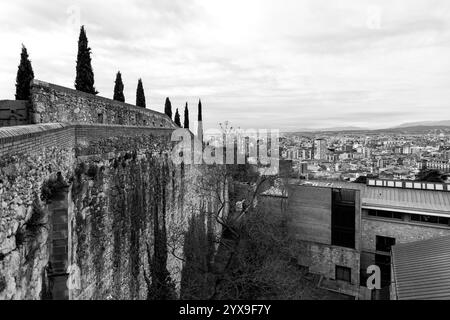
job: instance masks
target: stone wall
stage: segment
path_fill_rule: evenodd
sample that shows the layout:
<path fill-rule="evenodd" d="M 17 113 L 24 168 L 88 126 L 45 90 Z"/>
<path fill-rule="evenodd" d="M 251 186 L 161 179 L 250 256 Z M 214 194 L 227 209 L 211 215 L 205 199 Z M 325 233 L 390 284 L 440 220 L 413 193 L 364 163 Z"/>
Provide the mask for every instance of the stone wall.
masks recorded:
<path fill-rule="evenodd" d="M 31 91 L 31 100 L 30 121 L 35 124 L 42 123 L 62 122 L 69 123 L 81 123 L 86 124 L 91 123 L 142 126 L 154 128 L 175 128 L 175 125 L 169 117 L 164 114 L 148 109 L 116 101 L 106 98 L 59 86 L 47 83 L 37 80 L 33 80 Z"/>
<path fill-rule="evenodd" d="M 0 159 L 0 299 L 36 299 L 48 297 L 48 261 L 66 261 L 59 258 L 51 259 L 51 223 L 55 201 L 49 199 L 53 183 L 61 177 L 67 186 L 66 203 L 61 205 L 67 212 L 67 228 L 68 250 L 67 254 L 68 294 L 71 299 L 144 299 L 163 290 L 155 284 L 155 279 L 167 278 L 170 274 L 167 291 L 178 295 L 183 270 L 184 234 L 201 208 L 214 208 L 213 196 L 206 191 L 200 192 L 193 187 L 202 173 L 202 168 L 198 166 L 174 166 L 168 157 L 171 130 L 159 128 L 82 124 L 69 125 L 57 123 L 8 128 L 0 128 L 0 141 L 2 145 Z M 37 215 L 40 228 L 35 227 Z M 207 221 L 203 221 L 207 226 L 212 224 Z"/>
<path fill-rule="evenodd" d="M 43 285 L 46 281 L 45 270 L 49 259 L 48 236 L 48 212 L 42 193 L 43 185 L 49 181 L 55 180 L 59 173 L 64 180 L 69 179 L 74 161 L 74 150 L 62 144 L 59 146 L 50 146 L 40 147 L 27 146 L 26 153 L 16 152 L 6 154 L 4 150 L 0 157 L 0 300 L 7 299 L 38 299 L 42 297 Z M 55 131 L 51 130 L 48 133 L 24 139 L 54 139 Z M 65 131 L 56 131 L 57 135 L 64 135 Z"/>
<path fill-rule="evenodd" d="M 46 124 L 22 126 L 6 127 L 0 128 L 0 155 L 23 156 L 41 154 L 43 148 L 57 147 L 70 149 L 75 146 L 75 127 L 59 123 L 54 123 L 52 124 Z"/>
<path fill-rule="evenodd" d="M 362 223 L 362 250 L 370 252 L 375 252 L 376 248 L 376 235 L 381 236 L 395 238 L 397 244 L 423 240 L 450 235 L 450 228 L 445 226 L 433 225 L 428 226 L 420 223 L 408 222 L 401 220 L 397 221 L 393 219 L 385 219 L 373 217 L 363 216 Z"/>
<path fill-rule="evenodd" d="M 29 102 L 25 100 L 0 100 L 0 127 L 6 126 L 10 126 L 23 125 L 28 124 L 28 118 Z"/>
<path fill-rule="evenodd" d="M 201 206 L 206 202 L 213 202 L 208 194 L 193 192 L 193 185 L 201 170 L 196 166 L 183 167 L 173 165 L 168 156 L 170 145 L 167 137 L 121 137 L 102 139 L 92 143 L 87 147 L 78 146 L 77 165 L 70 194 L 70 201 L 74 205 L 69 211 L 69 294 L 71 299 L 132 299 L 161 298 L 160 293 L 169 288 L 173 298 L 177 297 L 179 291 L 183 266 L 184 233 L 189 227 L 192 216 L 200 212 Z M 158 274 L 169 274 L 168 288 L 155 292 L 153 285 Z M 120 146 L 126 146 L 121 150 Z"/>
<path fill-rule="evenodd" d="M 327 279 L 335 280 L 335 274 L 336 266 L 341 266 L 351 268 L 351 282 L 349 285 L 346 283 L 336 283 L 336 287 L 338 288 L 344 293 L 351 295 L 356 295 L 359 284 L 360 256 L 359 251 L 352 249 L 303 241 L 299 243 L 299 248 L 297 258 L 299 265 L 308 266 L 310 272 L 322 275 Z"/>

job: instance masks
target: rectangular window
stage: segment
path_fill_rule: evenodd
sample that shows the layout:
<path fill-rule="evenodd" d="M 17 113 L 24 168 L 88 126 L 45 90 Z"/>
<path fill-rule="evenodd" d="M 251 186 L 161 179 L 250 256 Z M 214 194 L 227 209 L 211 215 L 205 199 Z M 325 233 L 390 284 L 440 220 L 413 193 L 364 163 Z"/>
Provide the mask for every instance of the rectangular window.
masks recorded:
<path fill-rule="evenodd" d="M 98 115 L 98 121 L 96 122 L 100 123 L 103 123 L 103 115 L 104 114 L 100 113 Z"/>
<path fill-rule="evenodd" d="M 353 190 L 337 189 L 333 189 L 332 192 L 332 238 L 332 245 L 333 245 L 351 248 L 355 248 L 355 202 L 356 192 Z"/>
<path fill-rule="evenodd" d="M 335 279 L 338 280 L 344 281 L 350 283 L 351 283 L 351 268 L 341 266 L 337 266 L 336 264 L 335 271 Z"/>
<path fill-rule="evenodd" d="M 370 209 L 369 211 L 368 209 L 368 215 L 371 216 L 375 216 L 385 218 L 393 219 L 397 219 L 402 220 L 403 218 L 403 214 L 399 212 L 388 211 L 382 210 L 374 210 Z"/>
<path fill-rule="evenodd" d="M 395 238 L 386 237 L 377 235 L 376 238 L 376 249 L 377 251 L 390 252 L 391 248 L 391 246 L 395 245 Z"/>
<path fill-rule="evenodd" d="M 442 217 L 425 215 L 420 215 L 412 214 L 411 217 L 411 221 L 421 222 L 426 223 L 439 224 L 449 226 L 450 224 L 450 219 L 446 217 Z"/>

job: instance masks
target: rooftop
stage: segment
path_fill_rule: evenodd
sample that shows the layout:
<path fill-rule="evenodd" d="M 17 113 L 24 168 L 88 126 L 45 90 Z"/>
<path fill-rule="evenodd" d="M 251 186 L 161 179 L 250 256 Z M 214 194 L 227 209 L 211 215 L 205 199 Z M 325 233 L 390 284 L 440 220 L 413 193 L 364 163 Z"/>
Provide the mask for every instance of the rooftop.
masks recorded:
<path fill-rule="evenodd" d="M 434 215 L 445 215 L 450 217 L 450 192 L 446 191 L 442 191 L 418 189 L 411 189 L 390 187 L 368 186 L 364 184 L 336 181 L 303 181 L 299 184 L 319 187 L 340 188 L 352 189 L 361 191 L 361 207 L 380 209 L 385 208 L 394 211 L 408 212 L 412 213 Z M 298 180 L 291 180 L 288 184 L 298 184 Z"/>
<path fill-rule="evenodd" d="M 400 300 L 450 300 L 450 236 L 396 245 L 392 247 L 393 280 L 397 297 Z"/>

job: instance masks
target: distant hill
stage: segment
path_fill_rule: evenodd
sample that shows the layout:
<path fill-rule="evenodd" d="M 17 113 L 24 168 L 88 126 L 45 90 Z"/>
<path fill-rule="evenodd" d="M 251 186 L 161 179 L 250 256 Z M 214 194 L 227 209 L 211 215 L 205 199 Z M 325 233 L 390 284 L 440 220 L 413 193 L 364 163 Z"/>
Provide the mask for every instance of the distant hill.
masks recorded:
<path fill-rule="evenodd" d="M 390 133 L 421 133 L 419 134 L 434 132 L 444 132 L 448 134 L 450 131 L 450 120 L 443 120 L 439 121 L 428 121 L 414 122 L 404 123 L 398 126 L 388 128 L 378 129 L 371 129 L 359 127 L 352 126 L 342 127 L 336 127 L 317 129 L 307 129 L 290 132 L 284 132 L 288 135 L 293 134 L 304 134 L 309 135 L 317 133 L 340 133 L 344 132 L 361 133 L 379 133 L 383 132 Z"/>
<path fill-rule="evenodd" d="M 313 129 L 304 129 L 300 131 L 286 132 L 285 131 L 286 134 L 305 133 L 325 132 L 337 132 L 356 131 L 367 131 L 370 129 L 365 128 L 350 126 L 346 127 L 333 127 L 329 128 Z"/>
<path fill-rule="evenodd" d="M 450 126 L 439 126 L 435 125 L 431 126 L 421 125 L 417 125 L 419 126 L 400 127 L 385 129 L 374 130 L 370 132 L 372 132 L 383 133 L 381 132 L 390 133 L 398 133 L 413 134 L 440 133 L 449 134 L 450 132 Z"/>
<path fill-rule="evenodd" d="M 392 128 L 392 129 L 397 128 L 402 128 L 417 127 L 421 126 L 432 127 L 437 127 L 450 126 L 450 120 L 442 120 L 440 121 L 427 121 L 411 122 L 402 124 L 398 126 Z"/>

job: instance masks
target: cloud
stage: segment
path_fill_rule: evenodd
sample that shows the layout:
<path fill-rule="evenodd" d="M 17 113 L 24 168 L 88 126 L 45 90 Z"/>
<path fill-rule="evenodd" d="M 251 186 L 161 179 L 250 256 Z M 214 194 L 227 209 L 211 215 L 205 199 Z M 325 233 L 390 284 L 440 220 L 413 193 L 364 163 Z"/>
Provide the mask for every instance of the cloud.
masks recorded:
<path fill-rule="evenodd" d="M 424 115 L 440 117 L 448 111 L 450 75 L 450 3 L 445 0 L 352 1 L 330 0 L 283 1 L 269 0 L 204 0 L 60 1 L 56 2 L 21 0 L 3 4 L 0 20 L 3 30 L 0 37 L 3 48 L 0 52 L 0 98 L 14 97 L 14 84 L 22 41 L 27 47 L 38 79 L 73 87 L 78 33 L 81 23 L 86 26 L 89 42 L 92 49 L 96 86 L 102 96 L 112 97 L 116 70 L 122 71 L 127 102 L 134 103 L 137 79 L 142 77 L 150 107 L 161 112 L 166 95 L 170 97 L 174 107 L 181 107 L 188 101 L 194 119 L 197 101 L 201 96 L 204 107 L 204 117 L 208 126 L 229 120 L 236 126 L 247 127 L 256 125 L 275 128 L 375 125 L 383 126 L 422 119 Z"/>

